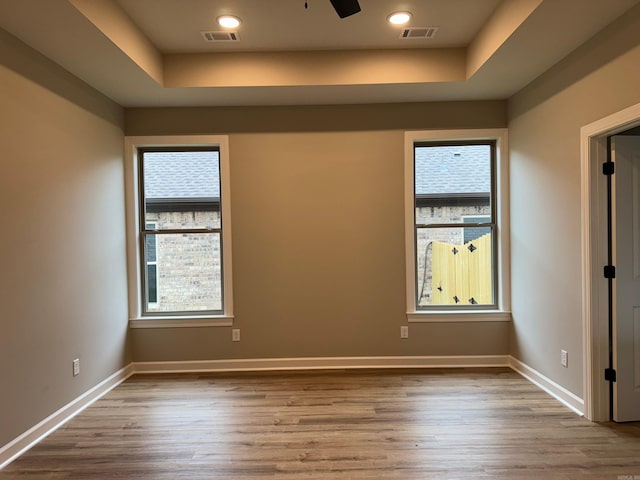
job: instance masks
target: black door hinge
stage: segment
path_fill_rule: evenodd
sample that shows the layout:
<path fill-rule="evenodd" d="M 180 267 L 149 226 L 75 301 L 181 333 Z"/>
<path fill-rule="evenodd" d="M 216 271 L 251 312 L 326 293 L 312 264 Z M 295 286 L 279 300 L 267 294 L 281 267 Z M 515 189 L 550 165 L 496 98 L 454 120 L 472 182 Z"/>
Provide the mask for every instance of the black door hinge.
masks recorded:
<path fill-rule="evenodd" d="M 616 271 L 615 266 L 611 265 L 608 265 L 604 267 L 604 278 L 607 279 L 612 279 L 616 278 Z"/>
<path fill-rule="evenodd" d="M 603 174 L 607 176 L 613 175 L 614 173 L 615 168 L 614 164 L 615 165 L 613 161 L 608 161 L 604 163 L 603 164 Z"/>
<path fill-rule="evenodd" d="M 604 374 L 606 382 L 607 381 L 612 382 L 616 382 L 616 370 L 612 368 L 606 368 Z"/>

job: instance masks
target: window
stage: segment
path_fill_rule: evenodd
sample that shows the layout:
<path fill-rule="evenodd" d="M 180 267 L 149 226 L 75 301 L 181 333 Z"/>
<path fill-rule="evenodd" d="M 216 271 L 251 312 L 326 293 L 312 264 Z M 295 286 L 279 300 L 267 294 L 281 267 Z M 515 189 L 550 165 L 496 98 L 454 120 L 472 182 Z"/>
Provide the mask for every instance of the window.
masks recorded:
<path fill-rule="evenodd" d="M 232 316 L 231 275 L 230 209 L 228 191 L 228 159 L 226 137 L 129 137 L 127 141 L 128 162 L 127 183 L 132 192 L 127 205 L 133 219 L 128 228 L 134 233 L 130 246 L 130 267 L 135 263 L 136 278 L 129 281 L 136 289 L 130 288 L 133 327 L 227 325 Z"/>
<path fill-rule="evenodd" d="M 493 251 L 495 224 L 493 220 L 493 178 L 495 151 L 495 141 L 457 143 L 442 142 L 414 143 L 415 236 L 416 248 L 417 293 L 416 304 L 418 309 L 436 306 L 495 305 Z"/>
<path fill-rule="evenodd" d="M 406 136 L 405 169 L 407 257 L 407 298 L 409 319 L 424 321 L 428 314 L 466 313 L 503 311 L 508 304 L 508 292 L 504 284 L 507 271 L 505 253 L 508 243 L 505 225 L 506 195 L 501 195 L 506 177 L 500 170 L 506 168 L 506 156 L 504 151 L 507 135 L 502 131 L 456 131 L 452 132 L 408 132 Z"/>

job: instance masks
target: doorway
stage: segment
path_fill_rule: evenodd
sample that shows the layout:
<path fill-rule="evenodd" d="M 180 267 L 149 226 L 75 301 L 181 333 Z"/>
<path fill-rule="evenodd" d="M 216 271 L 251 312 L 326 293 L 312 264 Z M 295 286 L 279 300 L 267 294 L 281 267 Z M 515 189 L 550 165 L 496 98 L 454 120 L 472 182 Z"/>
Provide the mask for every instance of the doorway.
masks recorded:
<path fill-rule="evenodd" d="M 640 104 L 639 104 L 585 126 L 581 130 L 582 253 L 583 305 L 584 396 L 585 417 L 593 421 L 609 421 L 611 404 L 609 392 L 609 383 L 605 378 L 604 372 L 609 366 L 609 284 L 603 273 L 604 266 L 608 264 L 609 256 L 608 241 L 607 178 L 603 173 L 603 166 L 609 155 L 608 137 L 613 136 L 640 126 Z"/>

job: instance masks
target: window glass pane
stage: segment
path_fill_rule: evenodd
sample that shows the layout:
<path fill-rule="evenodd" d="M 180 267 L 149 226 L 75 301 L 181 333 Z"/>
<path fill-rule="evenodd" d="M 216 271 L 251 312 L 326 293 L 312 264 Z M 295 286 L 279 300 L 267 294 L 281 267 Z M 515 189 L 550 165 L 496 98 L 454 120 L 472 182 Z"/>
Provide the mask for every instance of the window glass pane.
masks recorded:
<path fill-rule="evenodd" d="M 145 236 L 146 248 L 146 263 L 156 263 L 156 239 L 154 234 L 149 234 Z"/>
<path fill-rule="evenodd" d="M 150 304 L 157 302 L 157 266 L 154 264 L 147 264 L 147 302 Z"/>
<path fill-rule="evenodd" d="M 479 226 L 475 227 L 464 228 L 464 243 L 467 243 L 480 237 L 486 234 L 491 232 L 491 228 L 484 226 L 485 227 Z M 491 217 L 482 215 L 475 215 L 471 216 L 462 216 L 463 223 L 475 224 L 490 223 L 491 221 Z"/>
<path fill-rule="evenodd" d="M 157 291 L 155 304 L 148 306 L 148 312 L 222 311 L 221 245 L 219 233 L 207 233 L 205 234 L 156 234 L 156 287 Z M 147 280 L 147 297 L 150 302 L 152 285 Z"/>
<path fill-rule="evenodd" d="M 493 236 L 491 226 L 483 235 L 475 236 L 479 227 L 458 227 L 454 228 L 418 228 L 416 242 L 417 255 L 416 262 L 417 286 L 417 307 L 454 305 L 465 306 L 494 304 L 493 287 Z M 465 237 L 475 237 L 470 240 L 465 242 Z"/>
<path fill-rule="evenodd" d="M 145 222 L 152 222 L 158 230 L 179 229 L 220 228 L 220 186 L 219 151 L 142 151 L 143 162 Z"/>
<path fill-rule="evenodd" d="M 491 215 L 491 184 L 492 145 L 445 145 L 415 146 L 415 185 L 416 225 L 437 224 L 463 223 L 462 217 L 473 215 Z"/>

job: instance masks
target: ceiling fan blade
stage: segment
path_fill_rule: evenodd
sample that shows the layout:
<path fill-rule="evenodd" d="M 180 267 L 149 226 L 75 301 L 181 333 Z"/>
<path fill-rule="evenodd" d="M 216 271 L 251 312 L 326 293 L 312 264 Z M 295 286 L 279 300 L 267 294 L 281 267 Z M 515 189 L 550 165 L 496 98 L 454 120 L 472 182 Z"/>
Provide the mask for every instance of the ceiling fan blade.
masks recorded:
<path fill-rule="evenodd" d="M 340 18 L 344 18 L 352 15 L 361 11 L 360 4 L 359 6 L 358 0 L 330 0 L 336 12 Z"/>

